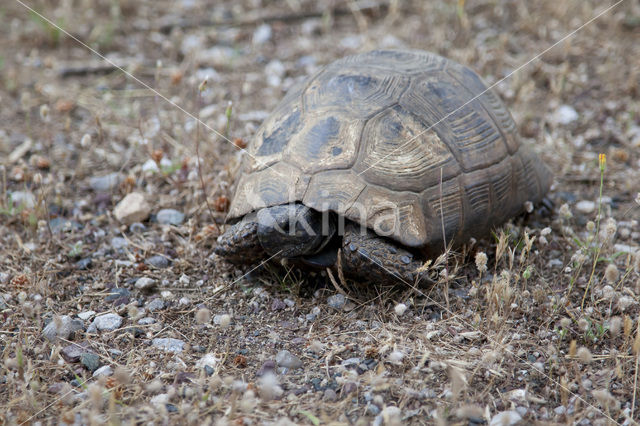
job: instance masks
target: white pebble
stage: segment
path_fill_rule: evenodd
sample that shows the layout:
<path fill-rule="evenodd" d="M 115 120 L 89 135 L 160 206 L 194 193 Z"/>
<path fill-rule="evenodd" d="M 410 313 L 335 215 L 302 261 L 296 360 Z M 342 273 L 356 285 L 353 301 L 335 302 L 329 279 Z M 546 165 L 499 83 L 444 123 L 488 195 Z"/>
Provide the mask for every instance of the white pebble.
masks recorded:
<path fill-rule="evenodd" d="M 584 214 L 589 214 L 594 212 L 596 207 L 596 206 L 595 202 L 587 200 L 582 200 L 578 202 L 577 202 L 575 206 L 575 209 L 580 212 Z"/>
<path fill-rule="evenodd" d="M 571 123 L 579 118 L 577 111 L 571 106 L 567 105 L 562 105 L 553 113 L 552 119 L 555 123 L 559 124 L 564 125 Z"/>
<path fill-rule="evenodd" d="M 407 308 L 406 304 L 400 303 L 396 305 L 394 309 L 397 316 L 401 316 L 406 312 Z"/>

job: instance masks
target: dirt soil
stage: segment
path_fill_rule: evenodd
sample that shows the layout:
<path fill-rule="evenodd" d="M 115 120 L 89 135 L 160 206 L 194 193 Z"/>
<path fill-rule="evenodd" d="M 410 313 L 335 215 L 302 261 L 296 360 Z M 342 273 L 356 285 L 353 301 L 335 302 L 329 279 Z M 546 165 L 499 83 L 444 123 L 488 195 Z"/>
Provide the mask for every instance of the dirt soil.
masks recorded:
<path fill-rule="evenodd" d="M 435 2 L 389 0 L 329 1 L 82 0 L 8 0 L 0 9 L 0 424 L 167 424 L 407 424 L 639 424 L 640 404 L 638 377 L 640 340 L 640 4 L 632 0 L 615 3 L 583 0 L 521 2 L 494 0 Z M 236 268 L 213 254 L 246 143 L 289 88 L 336 58 L 375 48 L 417 48 L 434 52 L 472 67 L 504 99 L 516 121 L 521 135 L 553 172 L 552 209 L 516 218 L 492 236 L 471 243 L 425 265 L 438 283 L 430 288 L 348 281 L 277 264 Z M 131 193 L 143 194 L 132 216 L 119 221 L 118 203 Z"/>

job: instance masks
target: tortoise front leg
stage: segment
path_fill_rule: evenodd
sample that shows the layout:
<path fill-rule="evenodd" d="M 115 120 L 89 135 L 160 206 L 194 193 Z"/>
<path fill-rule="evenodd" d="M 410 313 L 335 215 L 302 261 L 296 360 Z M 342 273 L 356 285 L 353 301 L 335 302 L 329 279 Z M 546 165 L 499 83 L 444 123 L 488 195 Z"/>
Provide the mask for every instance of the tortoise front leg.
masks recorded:
<path fill-rule="evenodd" d="M 394 283 L 403 282 L 408 285 L 423 284 L 431 282 L 426 273 L 417 272 L 418 267 L 422 266 L 422 262 L 414 259 L 413 253 L 367 229 L 363 231 L 359 227 L 352 224 L 346 224 L 342 247 L 341 264 L 344 274 L 361 277 L 374 284 L 379 283 Z"/>
<path fill-rule="evenodd" d="M 246 216 L 239 222 L 230 227 L 225 233 L 218 237 L 217 244 L 214 250 L 214 253 L 223 257 L 230 262 L 236 264 L 245 264 L 253 261 L 258 262 L 267 256 L 259 241 L 257 232 L 258 224 L 255 213 Z"/>

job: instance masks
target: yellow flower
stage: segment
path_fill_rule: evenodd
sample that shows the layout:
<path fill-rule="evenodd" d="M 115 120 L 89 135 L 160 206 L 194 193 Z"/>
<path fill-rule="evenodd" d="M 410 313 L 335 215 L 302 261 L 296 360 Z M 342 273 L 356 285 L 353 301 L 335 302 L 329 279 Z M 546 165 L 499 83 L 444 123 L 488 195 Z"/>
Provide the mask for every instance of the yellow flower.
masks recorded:
<path fill-rule="evenodd" d="M 604 172 L 606 168 L 606 154 L 602 153 L 600 153 L 599 156 L 599 165 L 601 172 Z"/>

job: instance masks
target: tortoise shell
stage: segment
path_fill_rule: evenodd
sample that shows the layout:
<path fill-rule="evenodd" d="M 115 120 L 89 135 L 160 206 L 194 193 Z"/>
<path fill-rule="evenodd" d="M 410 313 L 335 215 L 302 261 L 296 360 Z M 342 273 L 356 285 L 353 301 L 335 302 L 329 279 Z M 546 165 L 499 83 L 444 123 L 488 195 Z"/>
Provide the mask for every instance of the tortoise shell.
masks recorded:
<path fill-rule="evenodd" d="M 378 50 L 343 58 L 332 63 L 289 92 L 258 130 L 250 144 L 228 217 L 234 219 L 264 207 L 297 202 L 319 211 L 332 211 L 410 247 L 426 247 L 441 242 L 445 233 L 448 242 L 478 236 L 522 211 L 526 201 L 539 202 L 550 187 L 551 175 L 543 163 L 528 149 L 521 145 L 512 116 L 497 96 L 471 69 L 437 55 L 421 51 Z"/>

